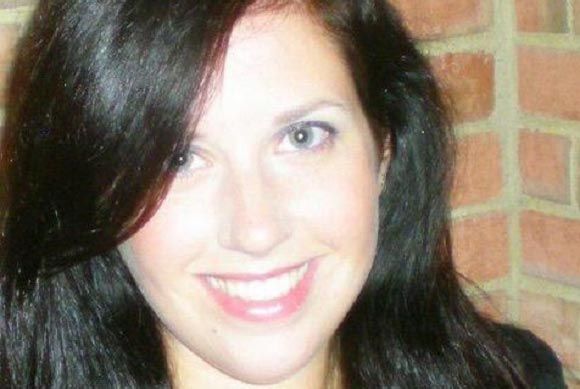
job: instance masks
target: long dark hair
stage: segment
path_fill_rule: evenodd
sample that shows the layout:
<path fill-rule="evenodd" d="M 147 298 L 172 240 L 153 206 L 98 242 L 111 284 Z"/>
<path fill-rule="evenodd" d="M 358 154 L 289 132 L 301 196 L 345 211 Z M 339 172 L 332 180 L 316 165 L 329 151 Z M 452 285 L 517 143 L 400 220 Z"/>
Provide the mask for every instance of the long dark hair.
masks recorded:
<path fill-rule="evenodd" d="M 380 201 L 380 224 L 378 252 L 369 279 L 336 336 L 342 381 L 348 388 L 493 387 L 526 387 L 492 323 L 478 314 L 461 289 L 453 267 L 448 224 L 448 193 L 452 160 L 450 128 L 431 71 L 403 28 L 395 11 L 382 0 L 245 1 L 239 0 L 42 0 L 19 47 L 11 78 L 1 158 L 3 192 L 0 278 L 0 385 L 4 388 L 38 387 L 47 388 L 104 387 L 135 388 L 172 386 L 155 314 L 147 305 L 117 251 L 117 246 L 139 229 L 157 209 L 173 179 L 175 158 L 187 149 L 190 128 L 202 110 L 212 79 L 218 76 L 229 36 L 237 20 L 246 13 L 296 3 L 312 12 L 343 50 L 379 148 L 389 147 L 391 159 Z"/>

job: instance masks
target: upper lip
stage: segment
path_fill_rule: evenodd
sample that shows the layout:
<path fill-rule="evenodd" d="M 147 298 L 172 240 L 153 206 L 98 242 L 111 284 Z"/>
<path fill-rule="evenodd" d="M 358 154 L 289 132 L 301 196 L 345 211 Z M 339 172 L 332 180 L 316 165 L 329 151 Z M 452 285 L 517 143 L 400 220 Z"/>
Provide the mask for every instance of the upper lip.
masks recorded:
<path fill-rule="evenodd" d="M 223 279 L 239 281 L 259 281 L 268 279 L 288 272 L 299 268 L 305 264 L 311 261 L 312 259 L 299 263 L 279 268 L 263 273 L 258 274 L 244 273 L 236 273 L 214 274 L 206 273 L 201 276 L 212 277 Z"/>

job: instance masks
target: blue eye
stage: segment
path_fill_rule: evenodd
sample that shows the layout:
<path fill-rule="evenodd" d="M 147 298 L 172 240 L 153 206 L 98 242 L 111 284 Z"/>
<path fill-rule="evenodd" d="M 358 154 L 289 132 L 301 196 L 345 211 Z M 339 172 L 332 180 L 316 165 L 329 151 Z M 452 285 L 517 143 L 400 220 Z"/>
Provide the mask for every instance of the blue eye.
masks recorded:
<path fill-rule="evenodd" d="M 330 125 L 324 122 L 308 121 L 296 123 L 288 127 L 284 130 L 283 139 L 279 146 L 279 151 L 288 152 L 303 150 L 309 150 L 316 149 L 325 145 L 330 141 L 337 131 Z"/>

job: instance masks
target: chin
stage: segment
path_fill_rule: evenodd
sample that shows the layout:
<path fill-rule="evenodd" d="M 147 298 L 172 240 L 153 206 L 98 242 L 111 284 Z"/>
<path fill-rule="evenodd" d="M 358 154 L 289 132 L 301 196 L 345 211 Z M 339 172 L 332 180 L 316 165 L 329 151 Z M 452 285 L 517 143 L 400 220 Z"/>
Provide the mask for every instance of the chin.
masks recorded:
<path fill-rule="evenodd" d="M 288 346 L 279 345 L 279 347 L 273 347 L 271 352 L 264 351 L 264 348 L 256 348 L 245 353 L 238 353 L 234 356 L 236 360 L 230 360 L 229 366 L 224 365 L 225 360 L 219 361 L 222 366 L 215 366 L 220 370 L 237 381 L 255 385 L 270 385 L 282 383 L 292 377 L 300 376 L 305 366 L 309 366 L 313 359 L 319 358 L 318 354 L 324 354 L 315 349 L 301 349 L 295 345 L 293 353 L 288 353 Z"/>
<path fill-rule="evenodd" d="M 243 367 L 241 370 L 229 373 L 230 372 L 225 372 L 237 381 L 239 381 L 247 384 L 256 385 L 272 385 L 279 384 L 285 381 L 290 377 L 296 374 L 300 368 L 295 369 L 291 367 L 283 367 L 277 366 L 269 367 L 259 370 L 254 366 L 249 370 L 245 370 Z"/>

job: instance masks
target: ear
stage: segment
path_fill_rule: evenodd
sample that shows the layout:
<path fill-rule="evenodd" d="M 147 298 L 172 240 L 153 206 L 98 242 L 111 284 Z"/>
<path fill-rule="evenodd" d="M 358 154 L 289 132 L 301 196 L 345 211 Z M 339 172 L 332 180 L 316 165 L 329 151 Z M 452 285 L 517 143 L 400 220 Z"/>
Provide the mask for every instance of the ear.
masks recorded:
<path fill-rule="evenodd" d="M 384 151 L 383 151 L 379 166 L 378 177 L 381 193 L 384 189 L 385 185 L 386 175 L 390 161 L 390 156 L 391 156 L 388 138 L 383 147 Z"/>

